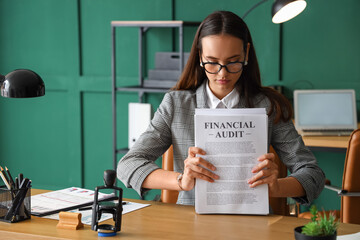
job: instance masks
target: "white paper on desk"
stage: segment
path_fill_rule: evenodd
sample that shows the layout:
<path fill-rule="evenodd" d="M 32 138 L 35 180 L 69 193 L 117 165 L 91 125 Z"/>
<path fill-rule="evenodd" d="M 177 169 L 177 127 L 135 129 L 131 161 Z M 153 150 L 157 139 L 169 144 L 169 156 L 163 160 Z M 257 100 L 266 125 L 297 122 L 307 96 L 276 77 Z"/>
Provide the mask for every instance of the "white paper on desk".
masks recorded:
<path fill-rule="evenodd" d="M 267 153 L 267 117 L 265 109 L 195 109 L 195 146 L 199 147 L 206 151 L 206 155 L 201 157 L 213 164 L 218 169 L 213 172 L 221 177 L 213 183 L 197 179 L 195 187 L 195 209 L 198 214 L 255 214 L 264 215 L 269 214 L 268 189 L 268 185 L 262 185 L 255 188 L 249 188 L 247 181 L 252 175 L 251 170 L 258 162 L 257 159 L 260 155 Z"/>
<path fill-rule="evenodd" d="M 70 187 L 62 190 L 48 192 L 41 194 L 31 196 L 31 214 L 43 214 L 49 212 L 53 212 L 57 210 L 67 209 L 78 206 L 86 204 L 91 204 L 94 200 L 94 191 L 86 189 L 74 187 Z M 99 192 L 98 195 L 98 200 L 106 199 L 114 196 L 114 193 L 106 194 Z"/>
<path fill-rule="evenodd" d="M 337 236 L 337 240 L 359 240 L 360 238 L 360 232 L 357 233 L 345 235 Z"/>
<path fill-rule="evenodd" d="M 123 210 L 122 215 L 145 207 L 150 206 L 150 204 L 144 204 L 132 202 L 128 202 L 124 205 L 123 206 Z M 70 212 L 81 213 L 82 215 L 81 221 L 83 224 L 90 225 L 92 224 L 92 211 L 91 209 L 83 211 L 79 211 L 78 209 L 76 210 L 72 210 L 68 212 Z M 104 213 L 103 213 L 100 220 L 97 222 L 101 222 L 112 218 L 113 216 L 112 214 Z M 58 213 L 46 216 L 43 217 L 45 218 L 57 220 L 59 220 L 59 215 Z"/>

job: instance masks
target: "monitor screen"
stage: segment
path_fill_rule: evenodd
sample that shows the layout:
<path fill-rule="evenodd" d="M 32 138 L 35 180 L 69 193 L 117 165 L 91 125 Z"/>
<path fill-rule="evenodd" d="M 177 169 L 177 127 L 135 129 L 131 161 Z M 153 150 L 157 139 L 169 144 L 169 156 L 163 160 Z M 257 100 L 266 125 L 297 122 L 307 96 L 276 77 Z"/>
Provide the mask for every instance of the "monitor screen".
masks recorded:
<path fill-rule="evenodd" d="M 304 126 L 315 127 L 349 127 L 356 126 L 356 112 L 354 90 L 322 90 L 324 91 L 316 90 L 302 90 L 297 93 L 294 99 L 297 106 L 295 106 L 295 115 L 298 126 L 304 128 Z"/>

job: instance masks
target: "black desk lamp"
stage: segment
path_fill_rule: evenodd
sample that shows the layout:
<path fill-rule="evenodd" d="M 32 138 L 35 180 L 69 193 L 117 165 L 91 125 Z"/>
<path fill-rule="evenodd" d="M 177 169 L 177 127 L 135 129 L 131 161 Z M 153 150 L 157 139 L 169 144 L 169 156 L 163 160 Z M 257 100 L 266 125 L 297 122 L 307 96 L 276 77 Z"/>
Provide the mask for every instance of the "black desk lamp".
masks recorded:
<path fill-rule="evenodd" d="M 272 6 L 272 22 L 275 23 L 282 23 L 287 21 L 295 17 L 299 14 L 305 9 L 307 4 L 305 0 L 275 0 Z M 245 13 L 242 18 L 244 19 L 250 12 L 263 3 L 267 1 L 268 0 L 263 0 L 259 2 L 258 2 Z"/>
<path fill-rule="evenodd" d="M 12 98 L 26 98 L 37 97 L 45 95 L 45 86 L 43 81 L 39 75 L 30 70 L 23 69 L 19 69 L 9 73 L 5 76 L 0 74 L 0 84 L 1 96 Z M 30 212 L 30 194 L 28 190 L 31 186 L 31 181 L 26 177 L 18 187 L 13 186 L 14 188 L 9 187 L 9 190 L 1 190 L 1 201 L 8 203 L 5 207 L 6 216 L 1 216 L 0 220 L 7 222 L 16 222 L 32 218 L 31 217 Z"/>
<path fill-rule="evenodd" d="M 1 96 L 5 97 L 14 98 L 27 98 L 43 96 L 45 95 L 45 86 L 43 81 L 39 75 L 34 72 L 30 70 L 24 69 L 19 69 L 11 72 L 4 76 L 0 74 L 0 82 Z"/>

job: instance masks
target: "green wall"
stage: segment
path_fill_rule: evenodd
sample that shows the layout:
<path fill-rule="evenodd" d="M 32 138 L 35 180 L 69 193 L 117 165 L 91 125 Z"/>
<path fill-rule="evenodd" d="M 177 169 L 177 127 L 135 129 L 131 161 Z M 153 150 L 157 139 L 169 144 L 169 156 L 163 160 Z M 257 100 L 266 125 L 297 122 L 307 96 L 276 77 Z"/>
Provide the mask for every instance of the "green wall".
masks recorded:
<path fill-rule="evenodd" d="M 31 99 L 0 99 L 0 165 L 8 167 L 14 174 L 21 172 L 33 181 L 33 187 L 53 190 L 73 186 L 79 186 L 91 189 L 102 184 L 102 174 L 104 170 L 112 168 L 111 56 L 111 33 L 110 20 L 173 20 L 200 21 L 214 10 L 231 10 L 241 16 L 254 4 L 254 0 L 230 0 L 224 1 L 204 0 L 63 0 L 0 0 L 0 73 L 4 74 L 18 68 L 32 69 L 45 79 L 46 97 Z M 292 99 L 292 90 L 302 88 L 353 88 L 359 92 L 360 67 L 360 32 L 359 28 L 360 18 L 355 11 L 360 8 L 360 2 L 356 0 L 346 0 L 346 5 L 334 0 L 308 0 L 308 6 L 304 13 L 282 26 L 282 36 L 279 25 L 272 24 L 270 13 L 272 1 L 268 1 L 249 14 L 246 19 L 253 37 L 259 61 L 264 85 L 280 85 L 284 87 L 286 96 Z M 118 86 L 137 85 L 138 33 L 136 28 L 117 28 L 117 64 Z M 177 48 L 177 36 L 169 29 L 150 29 L 146 34 L 146 70 L 154 66 L 154 53 L 158 51 L 171 51 Z M 137 93 L 118 93 L 118 133 L 118 148 L 127 147 L 128 103 L 138 101 Z M 345 154 L 316 152 L 317 157 L 326 174 L 340 185 Z M 331 195 L 333 200 L 326 200 L 328 194 L 326 189 L 316 203 L 327 208 L 339 208 L 339 198 Z M 185 51 L 189 51 L 196 28 L 190 27 L 184 30 Z M 162 94 L 148 94 L 145 100 L 152 103 L 154 112 L 162 98 Z M 136 198 L 136 193 L 130 189 L 125 189 L 125 197 Z M 152 199 L 160 191 L 153 191 L 145 198 Z M 280 52 L 280 40 L 284 46 Z"/>

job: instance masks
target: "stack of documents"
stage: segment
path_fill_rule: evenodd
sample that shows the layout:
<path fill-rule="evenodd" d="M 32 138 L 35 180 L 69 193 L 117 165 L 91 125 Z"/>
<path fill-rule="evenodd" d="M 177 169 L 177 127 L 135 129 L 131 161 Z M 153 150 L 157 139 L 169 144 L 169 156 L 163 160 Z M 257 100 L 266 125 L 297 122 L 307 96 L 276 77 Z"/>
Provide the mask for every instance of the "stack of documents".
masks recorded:
<path fill-rule="evenodd" d="M 252 109 L 195 109 L 195 146 L 200 148 L 207 152 L 205 156 L 199 155 L 204 159 L 210 162 L 216 167 L 215 174 L 219 175 L 219 179 L 212 183 L 197 178 L 195 189 L 195 209 L 198 214 L 206 214 L 217 213 L 224 214 L 269 214 L 268 189 L 268 185 L 261 185 L 251 189 L 246 181 L 253 176 L 251 171 L 254 166 L 258 164 L 257 158 L 267 152 L 268 144 L 268 136 L 267 132 L 268 126 L 268 118 L 264 108 L 254 108 Z"/>
<path fill-rule="evenodd" d="M 37 216 L 43 216 L 48 215 L 62 211 L 66 211 L 77 208 L 93 204 L 95 191 L 74 187 L 64 189 L 31 196 L 31 214 Z M 99 193 L 98 198 L 99 201 L 104 200 L 108 200 L 115 199 L 114 193 L 110 194 Z"/>
<path fill-rule="evenodd" d="M 37 216 L 43 216 L 46 218 L 58 220 L 59 218 L 58 212 L 63 211 L 67 211 L 74 212 L 83 214 L 81 220 L 83 224 L 91 225 L 92 219 L 92 209 L 86 209 L 82 210 L 78 208 L 90 205 L 94 202 L 94 191 L 75 187 L 70 187 L 72 188 L 68 188 L 56 191 L 49 192 L 42 194 L 35 195 L 31 197 L 31 214 Z M 130 212 L 149 206 L 151 204 L 144 204 L 132 202 L 123 202 L 123 210 L 122 214 Z M 99 192 L 98 195 L 98 201 L 107 200 L 111 200 L 116 198 L 114 193 L 110 194 L 106 194 Z M 114 216 L 111 214 L 103 213 L 99 222 L 109 219 Z"/>

